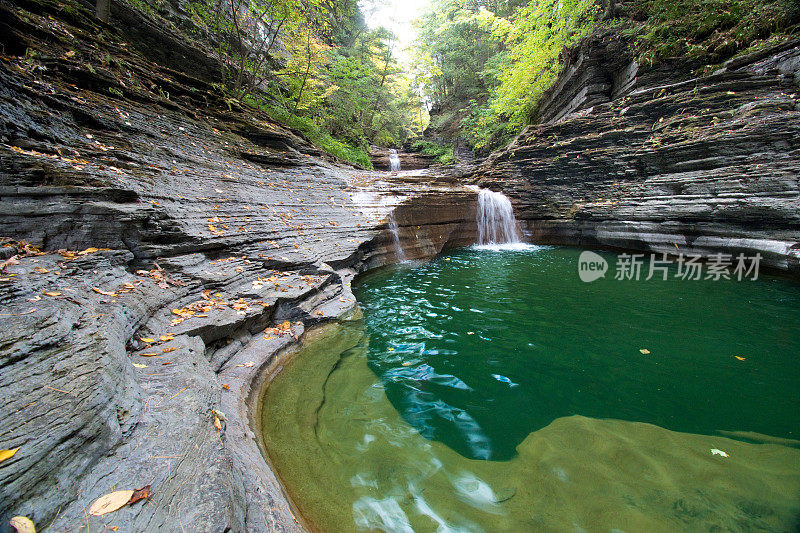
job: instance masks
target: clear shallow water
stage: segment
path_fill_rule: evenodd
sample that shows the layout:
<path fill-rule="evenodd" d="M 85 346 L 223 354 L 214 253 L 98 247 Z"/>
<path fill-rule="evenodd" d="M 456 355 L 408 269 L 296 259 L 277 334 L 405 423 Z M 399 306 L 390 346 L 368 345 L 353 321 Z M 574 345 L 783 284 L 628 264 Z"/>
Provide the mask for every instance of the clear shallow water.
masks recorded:
<path fill-rule="evenodd" d="M 800 418 L 800 339 L 800 287 L 777 279 L 738 282 L 600 280 L 588 285 L 578 281 L 576 249 L 531 248 L 514 251 L 464 250 L 423 265 L 390 267 L 367 275 L 355 287 L 366 318 L 330 332 L 307 348 L 268 389 L 262 411 L 265 440 L 272 461 L 294 501 L 311 524 L 327 531 L 369 529 L 430 531 L 585 530 L 766 529 L 791 530 L 800 515 L 800 454 L 797 441 Z M 725 450 L 729 458 L 712 455 L 711 449 Z"/>

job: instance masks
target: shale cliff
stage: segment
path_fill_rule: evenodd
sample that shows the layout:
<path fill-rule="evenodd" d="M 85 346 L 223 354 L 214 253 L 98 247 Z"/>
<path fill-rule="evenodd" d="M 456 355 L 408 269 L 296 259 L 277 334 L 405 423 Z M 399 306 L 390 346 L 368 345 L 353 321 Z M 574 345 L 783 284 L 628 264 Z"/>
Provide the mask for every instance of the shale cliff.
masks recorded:
<path fill-rule="evenodd" d="M 488 158 L 474 176 L 475 183 L 505 192 L 512 200 L 531 241 L 675 253 L 763 255 L 763 263 L 781 271 L 800 273 L 800 41 L 794 40 L 728 61 L 711 75 L 695 76 L 688 61 L 677 59 L 654 68 L 641 68 L 631 57 L 628 45 L 612 32 L 590 37 L 574 49 L 556 84 L 547 92 L 540 109 L 541 123 L 526 129 L 511 145 Z"/>
<path fill-rule="evenodd" d="M 0 275 L 0 448 L 19 450 L 0 467 L 0 531 L 7 531 L 10 516 L 29 516 L 40 530 L 63 531 L 109 527 L 124 531 L 288 531 L 300 528 L 262 454 L 249 417 L 267 370 L 279 368 L 280 353 L 297 343 L 307 328 L 336 318 L 356 307 L 348 284 L 357 271 L 397 260 L 397 250 L 386 220 L 393 208 L 407 258 L 429 257 L 444 248 L 474 241 L 474 191 L 424 175 L 391 177 L 340 166 L 293 132 L 250 110 L 222 100 L 204 74 L 214 64 L 167 30 L 143 23 L 102 27 L 85 11 L 47 2 L 0 4 L 5 54 L 0 60 Z M 102 494 L 150 485 L 151 498 L 98 518 L 86 512 Z"/>

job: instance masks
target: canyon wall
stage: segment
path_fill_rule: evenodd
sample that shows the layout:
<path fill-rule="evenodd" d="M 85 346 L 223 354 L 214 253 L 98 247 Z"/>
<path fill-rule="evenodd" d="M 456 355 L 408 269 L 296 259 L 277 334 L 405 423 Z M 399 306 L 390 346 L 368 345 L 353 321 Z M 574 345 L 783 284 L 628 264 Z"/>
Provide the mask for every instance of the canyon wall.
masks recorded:
<path fill-rule="evenodd" d="M 178 56 L 167 62 L 161 54 L 145 55 L 114 30 L 97 24 L 89 12 L 65 10 L 45 2 L 0 6 L 5 38 L 23 52 L 0 60 L 0 378 L 4 400 L 0 408 L 0 449 L 20 449 L 0 467 L 0 531 L 7 531 L 10 516 L 29 516 L 42 531 L 115 528 L 119 531 L 291 531 L 300 529 L 276 478 L 264 460 L 250 419 L 264 375 L 281 367 L 279 355 L 297 344 L 309 327 L 339 318 L 357 307 L 349 285 L 355 274 L 399 259 L 387 218 L 394 208 L 407 258 L 428 258 L 446 247 L 469 243 L 474 235 L 475 191 L 425 175 L 391 177 L 339 165 L 294 132 L 273 123 L 266 116 L 224 101 L 203 73 L 214 69 L 183 45 L 170 48 Z M 103 516 L 90 516 L 86 510 L 104 493 L 150 485 L 151 498 Z M 173 40 L 180 37 L 163 28 L 152 33 Z M 98 62 L 110 52 L 114 61 Z"/>
<path fill-rule="evenodd" d="M 518 217 L 533 242 L 591 246 L 674 253 L 762 255 L 764 264 L 781 271 L 800 272 L 800 41 L 796 40 L 731 60 L 711 75 L 697 77 L 678 61 L 651 69 L 640 68 L 630 57 L 625 45 L 609 33 L 587 39 L 576 51 L 552 89 L 545 96 L 540 112 L 544 122 L 526 129 L 510 146 L 492 155 L 473 176 L 474 183 L 506 192 L 513 199 Z"/>

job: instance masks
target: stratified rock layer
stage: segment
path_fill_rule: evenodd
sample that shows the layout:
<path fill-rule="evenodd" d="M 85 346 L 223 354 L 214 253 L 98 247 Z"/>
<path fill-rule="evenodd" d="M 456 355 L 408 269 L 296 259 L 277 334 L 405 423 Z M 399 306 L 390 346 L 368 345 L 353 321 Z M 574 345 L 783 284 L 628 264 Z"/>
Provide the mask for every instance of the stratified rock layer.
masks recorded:
<path fill-rule="evenodd" d="M 620 55 L 614 45 L 591 42 L 574 64 L 568 65 L 544 103 L 543 114 L 551 121 L 527 129 L 509 147 L 489 157 L 473 178 L 480 185 L 502 190 L 513 198 L 518 218 L 522 219 L 530 239 L 536 242 L 595 246 L 677 253 L 763 255 L 763 264 L 785 271 L 800 272 L 800 104 L 800 49 L 795 41 L 730 61 L 711 76 L 681 78 L 681 70 L 637 73 L 636 63 L 619 64 Z"/>
<path fill-rule="evenodd" d="M 397 207 L 400 241 L 408 258 L 425 258 L 474 238 L 475 191 L 423 175 L 386 177 L 335 165 L 296 133 L 270 123 L 267 118 L 222 101 L 208 82 L 154 63 L 110 30 L 101 35 L 90 14 L 79 10 L 64 18 L 56 5 L 40 4 L 1 7 L 3 24 L 37 54 L 0 61 L 0 235 L 9 239 L 0 250 L 0 289 L 0 386 L 4 392 L 0 415 L 0 448 L 20 448 L 0 469 L 0 530 L 5 531 L 11 515 L 30 516 L 41 530 L 99 530 L 106 525 L 124 531 L 289 531 L 299 529 L 278 482 L 261 455 L 249 416 L 268 369 L 280 368 L 278 353 L 295 344 L 307 328 L 349 312 L 356 304 L 348 286 L 357 271 L 397 260 L 399 253 L 387 227 L 387 215 Z M 86 514 L 93 501 L 109 491 L 151 486 L 152 498 L 98 518 Z M 97 63 L 110 49 L 114 62 Z"/>

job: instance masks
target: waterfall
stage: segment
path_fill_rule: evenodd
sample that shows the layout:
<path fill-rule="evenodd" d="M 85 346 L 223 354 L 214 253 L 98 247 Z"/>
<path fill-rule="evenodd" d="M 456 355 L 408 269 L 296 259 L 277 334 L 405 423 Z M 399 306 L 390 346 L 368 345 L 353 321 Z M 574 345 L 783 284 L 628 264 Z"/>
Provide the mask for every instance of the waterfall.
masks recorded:
<path fill-rule="evenodd" d="M 504 194 L 486 189 L 480 189 L 478 195 L 477 223 L 478 229 L 478 245 L 512 244 L 521 242 L 517 227 L 517 222 L 514 216 L 512 204 Z"/>
<path fill-rule="evenodd" d="M 406 261 L 406 257 L 400 242 L 399 233 L 399 228 L 392 212 L 389 216 L 389 226 L 388 226 L 393 238 L 393 245 L 396 258 L 398 262 L 402 262 Z M 399 161 L 397 165 L 399 169 Z"/>
<path fill-rule="evenodd" d="M 400 170 L 401 166 L 400 159 L 396 149 L 390 149 L 389 153 L 390 171 L 396 172 Z"/>

